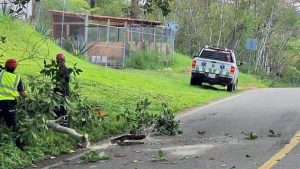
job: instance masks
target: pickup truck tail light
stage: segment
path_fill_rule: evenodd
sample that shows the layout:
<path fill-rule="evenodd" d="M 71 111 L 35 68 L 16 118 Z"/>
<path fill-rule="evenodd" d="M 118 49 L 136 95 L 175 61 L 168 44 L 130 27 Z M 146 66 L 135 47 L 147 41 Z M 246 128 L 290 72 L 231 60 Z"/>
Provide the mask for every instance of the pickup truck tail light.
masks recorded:
<path fill-rule="evenodd" d="M 235 67 L 233 66 L 231 66 L 230 70 L 230 74 L 234 74 L 235 71 Z"/>
<path fill-rule="evenodd" d="M 192 68 L 195 68 L 196 64 L 196 60 L 193 60 L 192 63 Z"/>

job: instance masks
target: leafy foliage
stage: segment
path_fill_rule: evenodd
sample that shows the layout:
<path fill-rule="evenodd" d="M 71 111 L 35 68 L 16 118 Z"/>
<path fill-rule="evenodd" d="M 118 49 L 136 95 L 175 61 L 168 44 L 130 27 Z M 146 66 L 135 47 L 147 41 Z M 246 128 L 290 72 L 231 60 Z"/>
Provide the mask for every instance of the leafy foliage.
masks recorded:
<path fill-rule="evenodd" d="M 165 158 L 167 153 L 166 152 L 162 150 L 158 150 L 157 154 L 152 158 L 156 159 L 154 160 L 163 161 L 167 159 Z"/>
<path fill-rule="evenodd" d="M 96 5 L 95 7 L 90 9 L 91 12 L 94 13 L 102 15 L 109 16 L 126 17 L 128 14 L 128 10 L 127 10 L 129 6 L 126 2 L 127 1 L 119 0 L 96 0 Z"/>
<path fill-rule="evenodd" d="M 32 77 L 27 87 L 28 96 L 24 99 L 19 99 L 17 107 L 18 119 L 18 132 L 12 132 L 1 124 L 0 131 L 0 148 L 5 147 L 15 142 L 14 139 L 18 139 L 19 143 L 25 145 L 24 152 L 29 154 L 27 156 L 33 159 L 25 159 L 17 164 L 13 161 L 9 161 L 0 165 L 13 168 L 22 166 L 30 161 L 41 160 L 48 154 L 54 155 L 58 155 L 62 152 L 68 152 L 74 145 L 74 141 L 68 139 L 68 144 L 62 144 L 66 139 L 50 133 L 46 124 L 47 120 L 55 117 L 53 110 L 58 106 L 62 104 L 69 110 L 69 113 L 72 118 L 70 119 L 75 129 L 80 128 L 80 129 L 91 128 L 97 125 L 105 120 L 103 114 L 94 114 L 94 106 L 95 104 L 88 101 L 84 98 L 76 94 L 72 95 L 68 98 L 66 98 L 54 92 L 53 89 L 59 82 L 57 81 L 56 74 L 58 68 L 53 59 L 49 64 L 44 60 L 44 67 L 41 71 L 41 75 L 36 77 Z M 71 83 L 76 85 L 71 89 L 75 93 L 79 86 L 76 83 L 76 76 L 80 74 L 82 70 L 77 68 L 75 63 L 69 71 L 73 74 L 74 82 Z M 0 154 L 1 157 L 5 152 L 8 156 L 3 159 L 17 158 L 18 151 L 9 154 L 3 150 Z M 101 123 L 102 126 L 105 123 Z"/>
<path fill-rule="evenodd" d="M 108 125 L 107 122 L 107 115 L 102 111 L 97 102 L 89 100 L 88 98 L 81 96 L 77 95 L 75 96 L 76 100 L 76 101 L 71 103 L 70 108 L 71 106 L 72 112 L 71 117 L 72 121 L 71 122 L 71 126 L 77 126 L 75 127 L 81 130 L 84 128 L 91 129 L 95 127 L 99 127 L 100 126 L 105 127 Z"/>
<path fill-rule="evenodd" d="M 166 103 L 162 103 L 162 113 L 161 113 L 157 115 L 149 112 L 148 108 L 151 103 L 147 98 L 146 99 L 138 101 L 136 107 L 134 111 L 130 111 L 127 107 L 123 113 L 117 115 L 117 120 L 123 119 L 126 123 L 132 134 L 139 134 L 143 132 L 146 128 L 151 126 L 151 132 L 156 132 L 161 134 L 170 135 L 175 135 L 183 133 L 179 130 L 179 121 L 174 121 L 175 117 Z"/>
<path fill-rule="evenodd" d="M 155 9 L 156 8 L 160 9 L 162 13 L 163 16 L 167 16 L 171 11 L 170 1 L 171 2 L 174 0 L 147 0 L 145 4 L 144 6 L 143 4 L 143 9 L 144 9 L 146 13 L 152 13 Z"/>
<path fill-rule="evenodd" d="M 8 1 L 4 1 L 2 4 L 1 2 L 1 10 L 3 15 L 6 16 L 10 16 L 12 18 L 17 18 L 18 16 L 26 7 L 25 5 L 28 3 L 29 3 L 30 0 L 12 0 Z"/>
<path fill-rule="evenodd" d="M 8 144 L 2 144 L 0 147 L 0 160 L 1 158 L 0 168 L 2 168 L 11 169 L 16 168 L 25 164 L 27 159 L 26 154 L 18 149 L 14 144 L 10 143 Z M 10 158 L 13 157 L 15 158 Z"/>
<path fill-rule="evenodd" d="M 33 146 L 39 139 L 37 134 L 38 132 L 45 133 L 48 129 L 46 123 L 47 119 L 55 117 L 54 111 L 55 107 L 59 106 L 62 104 L 66 109 L 70 109 L 68 105 L 68 100 L 62 96 L 54 92 L 53 91 L 54 87 L 58 85 L 59 82 L 56 77 L 58 68 L 53 59 L 49 65 L 44 60 L 44 67 L 41 72 L 42 76 L 34 77 L 28 84 L 28 88 L 27 90 L 29 94 L 25 99 L 19 99 L 17 107 L 19 123 L 18 125 L 19 127 L 16 138 L 19 138 L 22 143 L 28 145 L 32 144 Z M 79 74 L 82 70 L 76 68 L 75 64 L 72 70 L 72 67 L 69 72 L 73 72 L 74 76 Z"/>
<path fill-rule="evenodd" d="M 299 39 L 299 17 L 296 12 L 290 4 L 282 5 L 280 1 L 268 0 L 258 2 L 256 1 L 248 1 L 238 0 L 231 3 L 216 1 L 176 1 L 174 10 L 168 20 L 172 20 L 172 17 L 178 17 L 177 23 L 180 25 L 180 30 L 176 35 L 175 44 L 177 50 L 186 54 L 192 56 L 199 51 L 200 47 L 209 44 L 213 44 L 234 49 L 237 54 L 237 61 L 245 63 L 245 67 L 241 69 L 244 72 L 253 73 L 257 73 L 257 69 L 261 69 L 262 72 L 266 73 L 266 65 L 271 66 L 271 74 L 282 74 L 286 67 L 294 64 L 299 52 L 299 45 L 294 45 L 291 49 L 289 45 Z M 252 52 L 245 49 L 245 41 L 250 38 L 257 39 L 257 50 Z M 273 79 L 277 77 L 270 77 Z"/>
<path fill-rule="evenodd" d="M 299 87 L 300 85 L 300 72 L 296 67 L 292 66 L 288 66 L 282 73 L 281 75 L 267 75 L 264 69 L 259 71 L 258 72 L 256 76 L 258 77 L 267 84 L 271 87 Z"/>
<path fill-rule="evenodd" d="M 127 124 L 130 129 L 131 129 L 130 133 L 137 134 L 143 132 L 142 130 L 146 127 L 150 126 L 154 117 L 149 113 L 148 108 L 151 103 L 147 98 L 146 99 L 138 101 L 136 105 L 136 107 L 134 111 L 131 111 L 126 107 L 125 111 L 117 116 L 117 120 L 119 120 L 122 118 L 124 119 Z"/>
<path fill-rule="evenodd" d="M 166 103 L 162 103 L 162 113 L 154 117 L 154 132 L 156 132 L 167 135 L 177 135 L 182 133 L 182 132 L 179 128 L 180 121 L 175 121 L 175 116 L 171 111 L 167 104 Z"/>
<path fill-rule="evenodd" d="M 14 145 L 12 141 L 8 142 L 1 142 L 4 140 L 1 140 L 0 151 L 0 160 L 1 158 L 0 168 L 10 169 L 21 168 L 32 163 L 34 163 L 51 156 L 56 156 L 62 153 L 62 152 L 69 153 L 70 149 L 72 149 L 75 144 L 73 140 L 63 135 L 55 133 L 49 131 L 45 134 L 38 133 L 38 137 L 40 138 L 38 142 L 34 141 L 36 143 L 33 145 L 24 147 L 24 150 L 22 151 Z M 1 136 L 5 135 L 1 130 Z M 4 128 L 4 126 L 1 126 L 0 130 Z M 11 135 L 7 139 L 11 140 Z M 9 133 L 5 131 L 6 134 Z"/>

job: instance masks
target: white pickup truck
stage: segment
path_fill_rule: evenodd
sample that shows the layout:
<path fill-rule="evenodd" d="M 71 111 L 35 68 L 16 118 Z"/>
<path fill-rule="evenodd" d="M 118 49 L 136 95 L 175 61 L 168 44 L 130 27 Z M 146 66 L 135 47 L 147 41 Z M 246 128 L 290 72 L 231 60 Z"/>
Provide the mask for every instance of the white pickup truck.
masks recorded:
<path fill-rule="evenodd" d="M 194 56 L 192 63 L 192 69 L 191 76 L 190 85 L 202 85 L 202 83 L 207 83 L 211 85 L 218 85 L 227 86 L 227 91 L 232 91 L 237 89 L 238 83 L 238 74 L 239 72 L 234 52 L 230 50 L 219 47 L 211 46 L 206 46 L 202 48 L 197 56 Z"/>

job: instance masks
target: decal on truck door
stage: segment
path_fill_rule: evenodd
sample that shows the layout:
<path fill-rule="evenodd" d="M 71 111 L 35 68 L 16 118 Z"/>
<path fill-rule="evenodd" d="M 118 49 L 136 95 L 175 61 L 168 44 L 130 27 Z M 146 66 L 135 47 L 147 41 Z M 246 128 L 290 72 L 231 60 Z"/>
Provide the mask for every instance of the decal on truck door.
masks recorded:
<path fill-rule="evenodd" d="M 221 64 L 220 67 L 221 70 L 224 70 L 225 69 L 225 65 Z"/>

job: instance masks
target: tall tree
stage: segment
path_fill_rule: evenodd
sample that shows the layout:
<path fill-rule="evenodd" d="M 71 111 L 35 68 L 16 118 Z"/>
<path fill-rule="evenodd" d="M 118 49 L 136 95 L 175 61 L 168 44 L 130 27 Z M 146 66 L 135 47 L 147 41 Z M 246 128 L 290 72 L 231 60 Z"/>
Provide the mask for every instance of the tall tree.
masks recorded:
<path fill-rule="evenodd" d="M 130 13 L 130 17 L 133 18 L 138 18 L 139 12 L 141 8 L 145 13 L 151 13 L 156 9 L 160 9 L 162 13 L 163 16 L 167 16 L 171 11 L 170 6 L 170 2 L 173 0 L 131 0 Z"/>
<path fill-rule="evenodd" d="M 22 11 L 26 8 L 26 4 L 29 3 L 30 0 L 11 0 L 7 1 L 4 1 L 0 2 L 1 6 L 2 5 L 1 9 L 4 14 L 6 12 L 4 8 L 8 6 L 9 7 L 8 11 L 11 17 L 13 18 L 17 18 Z M 35 0 L 38 1 L 40 0 Z"/>
<path fill-rule="evenodd" d="M 264 66 L 269 64 L 280 71 L 285 69 L 279 67 L 286 67 L 289 62 L 296 59 L 289 54 L 285 50 L 290 41 L 296 37 L 299 37 L 297 30 L 299 31 L 299 26 L 296 26 L 297 21 L 299 24 L 299 17 L 291 4 L 275 0 L 267 0 L 263 1 L 257 0 L 215 1 L 217 0 L 176 0 L 174 10 L 171 14 L 171 18 L 175 18 L 180 25 L 180 30 L 177 35 L 176 40 L 176 48 L 182 52 L 192 55 L 198 52 L 200 47 L 206 45 L 218 45 L 236 50 L 238 60 L 246 62 L 247 65 L 251 64 L 251 69 L 255 69 L 255 63 L 257 70 L 264 68 Z M 249 52 L 245 50 L 245 41 L 249 38 L 254 38 L 258 40 L 257 52 L 252 52 L 253 56 L 249 56 Z"/>

